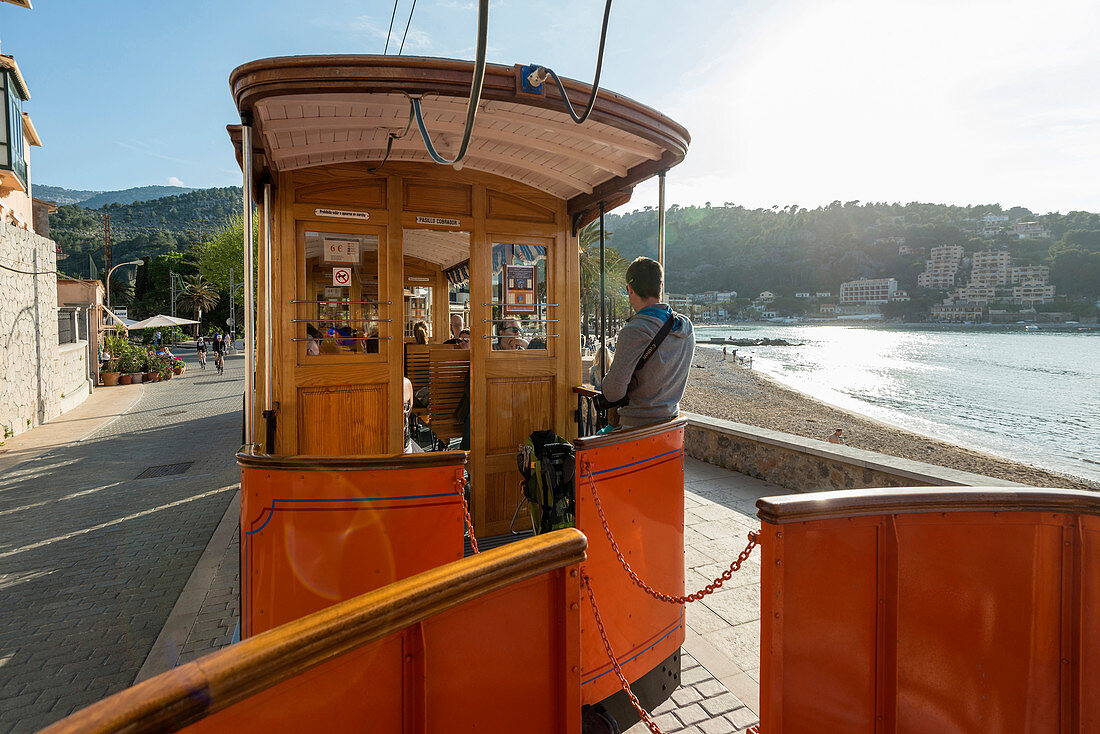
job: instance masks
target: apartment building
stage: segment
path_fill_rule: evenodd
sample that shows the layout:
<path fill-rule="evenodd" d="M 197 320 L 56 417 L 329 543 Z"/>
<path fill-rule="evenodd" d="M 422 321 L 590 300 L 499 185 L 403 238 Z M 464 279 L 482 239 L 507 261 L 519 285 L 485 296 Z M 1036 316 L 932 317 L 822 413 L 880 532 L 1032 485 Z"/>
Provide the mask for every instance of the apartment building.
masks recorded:
<path fill-rule="evenodd" d="M 1011 274 L 1011 283 L 1036 283 L 1045 284 L 1049 282 L 1049 267 L 1040 265 L 1030 265 L 1026 266 L 1013 267 Z"/>
<path fill-rule="evenodd" d="M 971 259 L 971 285 L 1004 286 L 1010 282 L 1012 271 L 1012 262 L 1010 252 L 1003 250 L 988 250 L 974 253 Z"/>
<path fill-rule="evenodd" d="M 1051 239 L 1051 234 L 1050 230 L 1040 223 L 1031 221 L 1025 222 L 1018 222 L 1013 226 L 1012 231 L 1021 239 L 1029 238 L 1034 239 Z"/>
<path fill-rule="evenodd" d="M 946 303 L 932 306 L 931 311 L 931 319 L 936 321 L 960 323 L 965 322 L 979 322 L 984 320 L 985 307 L 981 304 L 973 303 Z"/>
<path fill-rule="evenodd" d="M 930 249 L 930 259 L 925 262 L 925 270 L 918 277 L 917 281 L 918 287 L 945 290 L 953 288 L 964 251 L 962 245 L 946 245 Z"/>
<path fill-rule="evenodd" d="M 1051 285 L 1036 283 L 1026 283 L 1021 285 L 1013 286 L 1012 291 L 1012 302 L 1022 305 L 1031 305 L 1047 303 L 1054 299 L 1055 291 L 1055 286 Z"/>
<path fill-rule="evenodd" d="M 879 279 L 863 279 L 842 283 L 840 287 L 840 300 L 842 304 L 862 304 L 871 305 L 887 303 L 893 298 L 898 289 L 898 284 L 896 278 L 881 278 Z"/>
<path fill-rule="evenodd" d="M 959 299 L 970 302 L 984 304 L 996 299 L 996 288 L 991 285 L 980 285 L 973 283 L 957 290 L 956 294 Z"/>

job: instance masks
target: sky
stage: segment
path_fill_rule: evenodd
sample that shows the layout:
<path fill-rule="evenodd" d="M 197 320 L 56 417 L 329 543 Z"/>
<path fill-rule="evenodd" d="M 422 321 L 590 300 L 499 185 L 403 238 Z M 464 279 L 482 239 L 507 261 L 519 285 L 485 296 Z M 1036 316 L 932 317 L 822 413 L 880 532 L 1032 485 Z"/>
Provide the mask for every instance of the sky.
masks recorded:
<path fill-rule="evenodd" d="M 612 9 L 602 85 L 660 110 L 687 127 L 693 138 L 688 158 L 667 177 L 668 202 L 682 205 L 731 202 L 750 207 L 817 206 L 840 200 L 1020 205 L 1038 212 L 1100 209 L 1100 46 L 1089 34 L 1100 26 L 1100 4 L 1086 0 L 791 0 L 616 0 Z M 26 109 L 45 143 L 31 152 L 32 181 L 78 189 L 111 190 L 158 183 L 207 188 L 241 183 L 224 126 L 237 121 L 227 81 L 234 66 L 266 56 L 330 53 L 382 53 L 394 4 L 391 0 L 196 0 L 189 2 L 34 0 L 34 11 L 0 3 L 0 52 L 15 55 L 32 93 Z M 601 0 L 492 0 L 489 19 L 489 62 L 538 63 L 585 82 L 592 80 L 603 7 Z M 403 53 L 472 59 L 476 33 L 476 4 L 470 0 L 417 0 Z M 413 0 L 398 0 L 391 54 L 400 43 Z M 656 203 L 655 184 L 639 185 L 627 210 Z"/>

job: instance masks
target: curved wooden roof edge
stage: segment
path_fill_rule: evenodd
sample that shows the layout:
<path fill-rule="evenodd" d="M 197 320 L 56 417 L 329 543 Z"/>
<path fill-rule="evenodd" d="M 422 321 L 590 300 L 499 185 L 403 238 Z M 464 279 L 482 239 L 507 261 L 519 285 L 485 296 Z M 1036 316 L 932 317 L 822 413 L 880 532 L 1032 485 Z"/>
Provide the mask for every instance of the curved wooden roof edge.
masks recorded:
<path fill-rule="evenodd" d="M 360 93 L 389 93 L 430 94 L 468 99 L 473 72 L 473 62 L 439 58 L 366 55 L 314 55 L 265 58 L 249 62 L 234 69 L 228 79 L 239 114 L 252 113 L 257 102 L 270 97 L 315 94 Z M 629 98 L 601 88 L 589 119 L 635 135 L 665 150 L 660 158 L 636 165 L 623 176 L 613 178 L 595 187 L 591 193 L 576 196 L 569 200 L 568 212 L 579 220 L 602 201 L 617 204 L 629 199 L 629 193 L 634 185 L 676 165 L 685 158 L 691 137 L 685 127 L 651 108 Z M 567 113 L 559 91 L 548 79 L 541 94 L 522 93 L 520 65 L 487 64 L 481 100 L 485 102 L 504 102 Z M 587 102 L 592 86 L 563 77 L 562 81 L 575 107 Z M 239 155 L 239 135 L 233 135 Z"/>

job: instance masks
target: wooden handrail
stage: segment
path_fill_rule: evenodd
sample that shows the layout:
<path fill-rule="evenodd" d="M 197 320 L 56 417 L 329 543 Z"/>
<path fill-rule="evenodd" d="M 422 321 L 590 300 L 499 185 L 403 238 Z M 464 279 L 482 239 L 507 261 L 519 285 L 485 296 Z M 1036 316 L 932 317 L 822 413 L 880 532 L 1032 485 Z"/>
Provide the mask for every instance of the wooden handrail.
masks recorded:
<path fill-rule="evenodd" d="M 944 512 L 1002 512 L 1017 511 L 1100 514 L 1100 493 L 1081 490 L 991 487 L 913 487 L 905 488 L 845 490 L 763 498 L 757 501 L 758 517 L 764 522 L 779 524 L 874 515 Z"/>
<path fill-rule="evenodd" d="M 594 398 L 601 394 L 601 391 L 583 386 L 575 386 L 571 389 L 574 393 L 585 397 Z"/>
<path fill-rule="evenodd" d="M 435 568 L 317 612 L 157 676 L 100 701 L 45 729 L 43 734 L 110 734 L 176 731 L 335 658 L 474 599 L 518 582 L 583 561 L 588 539 L 577 529 L 565 529 L 523 540 Z"/>
<path fill-rule="evenodd" d="M 687 420 L 679 417 L 658 423 L 627 429 L 617 430 L 610 433 L 575 439 L 574 444 L 578 451 L 609 446 L 663 433 L 669 430 L 686 426 Z"/>
<path fill-rule="evenodd" d="M 295 455 L 267 455 L 245 446 L 238 451 L 236 458 L 240 466 L 267 470 L 276 469 L 328 471 L 381 470 L 403 470 L 443 466 L 463 466 L 466 462 L 466 451 L 450 451 L 404 454 L 361 455 L 345 456 Z"/>

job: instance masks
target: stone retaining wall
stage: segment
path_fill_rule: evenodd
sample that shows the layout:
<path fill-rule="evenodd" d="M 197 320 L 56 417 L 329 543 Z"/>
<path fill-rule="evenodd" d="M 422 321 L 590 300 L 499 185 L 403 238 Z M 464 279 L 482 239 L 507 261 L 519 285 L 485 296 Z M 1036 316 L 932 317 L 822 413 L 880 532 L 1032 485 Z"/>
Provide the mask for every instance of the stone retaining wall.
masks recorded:
<path fill-rule="evenodd" d="M 88 378 L 87 357 L 88 343 L 85 339 L 77 342 L 61 345 L 58 349 L 55 364 L 60 393 L 59 397 L 63 399 L 70 395 L 88 387 Z"/>
<path fill-rule="evenodd" d="M 61 414 L 62 386 L 55 364 L 58 354 L 57 296 L 56 279 L 56 247 L 53 241 L 0 221 L 0 265 L 0 312 L 0 428 L 5 436 L 20 433 Z"/>
<path fill-rule="evenodd" d="M 786 488 L 807 491 L 909 486 L 1023 486 L 1016 483 L 812 439 L 691 413 L 682 413 L 689 420 L 685 435 L 685 451 L 690 456 L 734 471 L 765 480 Z"/>

